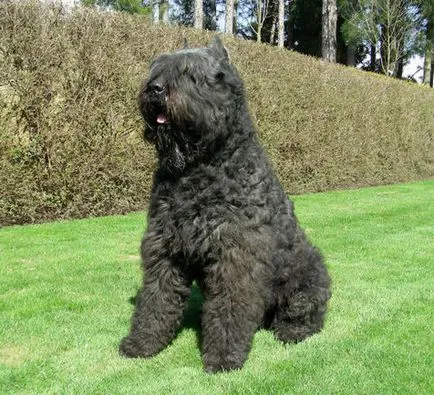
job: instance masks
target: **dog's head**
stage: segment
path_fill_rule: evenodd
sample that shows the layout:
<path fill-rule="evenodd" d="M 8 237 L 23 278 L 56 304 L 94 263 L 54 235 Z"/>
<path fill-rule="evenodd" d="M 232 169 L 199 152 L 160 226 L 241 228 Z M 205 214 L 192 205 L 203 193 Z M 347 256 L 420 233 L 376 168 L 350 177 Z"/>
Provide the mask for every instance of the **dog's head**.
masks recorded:
<path fill-rule="evenodd" d="M 145 138 L 156 146 L 160 159 L 160 164 L 172 172 L 183 170 L 187 164 L 197 161 L 201 156 L 210 154 L 210 150 L 226 138 L 231 128 L 227 127 L 243 100 L 243 86 L 236 70 L 231 66 L 227 51 L 217 37 L 209 47 L 203 48 L 186 49 L 170 54 L 163 54 L 151 64 L 149 77 L 142 86 L 139 98 L 140 107 L 145 123 Z"/>

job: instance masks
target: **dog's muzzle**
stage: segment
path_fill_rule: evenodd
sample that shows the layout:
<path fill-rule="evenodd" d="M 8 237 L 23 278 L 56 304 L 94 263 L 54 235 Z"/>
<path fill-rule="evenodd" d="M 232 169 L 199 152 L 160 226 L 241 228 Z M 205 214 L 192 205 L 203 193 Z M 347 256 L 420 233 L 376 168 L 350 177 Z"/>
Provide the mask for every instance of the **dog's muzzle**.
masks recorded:
<path fill-rule="evenodd" d="M 167 94 L 165 85 L 158 81 L 154 81 L 148 85 L 146 90 L 154 109 L 154 114 L 153 120 L 159 125 L 164 125 L 169 123 L 167 115 L 166 106 Z"/>

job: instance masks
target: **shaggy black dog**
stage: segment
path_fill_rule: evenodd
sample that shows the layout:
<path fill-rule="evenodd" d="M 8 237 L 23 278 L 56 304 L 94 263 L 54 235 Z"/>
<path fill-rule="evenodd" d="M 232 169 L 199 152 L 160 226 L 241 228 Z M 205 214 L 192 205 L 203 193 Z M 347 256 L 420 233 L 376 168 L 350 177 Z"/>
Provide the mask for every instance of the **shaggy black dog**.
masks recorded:
<path fill-rule="evenodd" d="M 209 48 L 187 49 L 171 54 L 164 54 L 152 63 L 148 80 L 144 83 L 140 95 L 140 105 L 145 124 L 145 138 L 154 144 L 158 153 L 159 165 L 155 173 L 149 210 L 148 229 L 141 246 L 144 270 L 144 285 L 138 295 L 130 333 L 120 344 L 120 352 L 127 357 L 148 357 L 156 354 L 171 342 L 180 324 L 193 280 L 197 282 L 204 297 L 202 317 L 203 360 L 206 370 L 210 372 L 240 368 L 247 358 L 255 331 L 261 326 L 271 328 L 282 342 L 297 342 L 322 329 L 329 293 L 330 280 L 319 251 L 310 245 L 294 214 L 293 207 L 282 188 L 259 142 L 248 111 L 242 82 L 221 42 L 217 38 Z"/>

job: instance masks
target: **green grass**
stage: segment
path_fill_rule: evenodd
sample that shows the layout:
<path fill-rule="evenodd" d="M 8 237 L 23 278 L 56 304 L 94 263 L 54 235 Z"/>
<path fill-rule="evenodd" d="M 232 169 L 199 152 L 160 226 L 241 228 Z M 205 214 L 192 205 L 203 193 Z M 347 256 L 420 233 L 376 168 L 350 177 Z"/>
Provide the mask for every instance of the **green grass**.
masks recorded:
<path fill-rule="evenodd" d="M 15 393 L 193 394 L 246 393 L 269 394 L 292 393 L 342 394 L 433 393 L 434 353 L 434 180 L 409 184 L 299 196 L 295 197 L 297 215 L 313 242 L 323 250 L 333 281 L 333 294 L 325 328 L 321 333 L 298 345 L 282 345 L 267 331 L 258 331 L 247 363 L 241 371 L 208 376 L 203 372 L 198 343 L 198 297 L 196 293 L 183 328 L 175 341 L 155 358 L 148 360 L 130 360 L 119 358 L 117 350 L 119 339 L 127 334 L 132 307 L 131 300 L 140 284 L 138 248 L 145 224 L 143 213 L 93 219 L 0 229 L 0 394 Z"/>

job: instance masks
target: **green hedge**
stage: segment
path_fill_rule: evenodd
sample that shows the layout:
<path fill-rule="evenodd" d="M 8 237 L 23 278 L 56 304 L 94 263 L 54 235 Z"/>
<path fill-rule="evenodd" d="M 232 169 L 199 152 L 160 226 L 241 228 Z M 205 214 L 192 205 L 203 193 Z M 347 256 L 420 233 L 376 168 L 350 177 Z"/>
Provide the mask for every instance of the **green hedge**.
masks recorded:
<path fill-rule="evenodd" d="M 210 32 L 151 24 L 143 17 L 111 12 L 105 13 L 89 9 L 78 9 L 68 13 L 59 6 L 43 6 L 40 2 L 29 3 L 2 1 L 0 8 L 0 225 L 35 222 L 57 219 L 129 212 L 146 208 L 155 158 L 152 148 L 142 142 L 142 124 L 137 107 L 136 98 L 140 82 L 146 75 L 149 62 L 162 52 L 181 48 L 185 36 L 192 45 L 204 45 L 213 37 Z M 284 186 L 289 194 L 390 183 L 434 177 L 434 90 L 339 66 L 326 64 L 316 59 L 268 46 L 224 37 L 232 59 L 245 81 L 252 113 L 260 132 L 261 140 L 268 151 Z"/>

